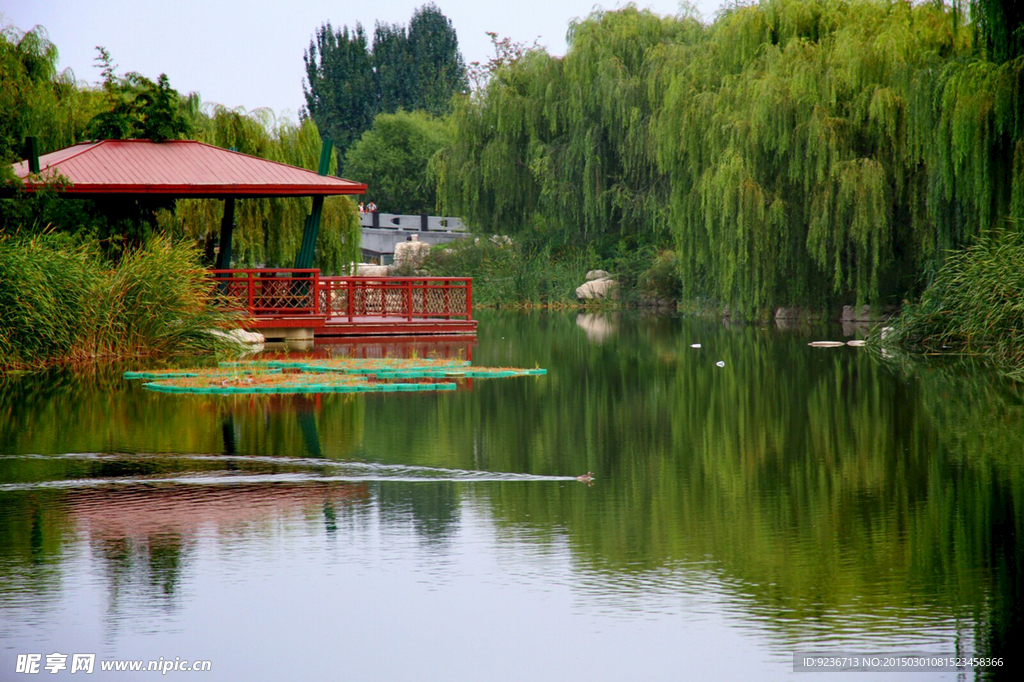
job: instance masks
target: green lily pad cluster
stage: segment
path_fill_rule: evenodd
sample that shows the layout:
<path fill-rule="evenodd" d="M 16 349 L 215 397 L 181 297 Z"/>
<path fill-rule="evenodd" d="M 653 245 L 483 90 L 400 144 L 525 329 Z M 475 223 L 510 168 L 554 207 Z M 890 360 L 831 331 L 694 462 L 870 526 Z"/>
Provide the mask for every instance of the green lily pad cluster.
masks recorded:
<path fill-rule="evenodd" d="M 474 367 L 468 361 L 443 359 L 342 358 L 336 359 L 286 360 L 223 362 L 216 368 L 209 368 L 140 372 L 125 372 L 124 378 L 146 380 L 142 387 L 156 392 L 210 394 L 268 394 L 424 391 L 454 390 L 459 379 L 498 378 L 547 374 L 545 369 Z"/>

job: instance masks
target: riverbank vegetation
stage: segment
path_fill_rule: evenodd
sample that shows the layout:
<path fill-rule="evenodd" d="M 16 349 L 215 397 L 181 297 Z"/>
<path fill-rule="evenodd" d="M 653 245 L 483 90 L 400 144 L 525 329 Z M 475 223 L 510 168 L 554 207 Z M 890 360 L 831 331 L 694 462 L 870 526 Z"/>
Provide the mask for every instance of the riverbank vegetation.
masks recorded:
<path fill-rule="evenodd" d="M 498 226 L 514 236 L 542 233 L 554 252 L 585 245 L 610 264 L 618 254 L 649 245 L 675 251 L 683 299 L 709 301 L 756 318 L 778 305 L 835 306 L 860 302 L 887 304 L 918 293 L 947 250 L 961 248 L 1006 217 L 1024 210 L 1024 104 L 1020 87 L 1024 61 L 986 49 L 986 37 L 999 31 L 992 26 L 968 22 L 959 5 L 943 3 L 845 2 L 838 0 L 765 0 L 757 4 L 724 9 L 710 25 L 692 16 L 664 17 L 634 8 L 596 13 L 570 27 L 570 51 L 561 59 L 536 49 L 498 70 L 483 89 L 457 101 L 452 118 L 454 142 L 438 157 L 435 168 L 442 207 L 480 226 Z"/>
<path fill-rule="evenodd" d="M 568 52 L 562 57 L 493 36 L 496 58 L 465 70 L 451 23 L 433 6 L 418 9 L 409 27 L 377 25 L 371 44 L 361 29 L 321 27 L 305 54 L 307 107 L 299 124 L 275 121 L 268 112 L 242 113 L 199 103 L 198 96 L 178 97 L 164 80 L 118 75 L 106 54 L 102 89 L 81 88 L 70 75 L 56 73 L 56 52 L 43 33 L 5 31 L 0 59 L 14 77 L 3 93 L 0 153 L 10 160 L 22 136 L 37 133 L 48 151 L 80 138 L 102 112 L 175 105 L 183 126 L 164 130 L 313 169 L 319 153 L 319 129 L 331 131 L 346 168 L 370 175 L 399 213 L 412 207 L 462 217 L 481 237 L 481 244 L 439 251 L 428 264 L 433 274 L 476 275 L 480 302 L 571 302 L 578 271 L 601 267 L 617 276 L 627 297 L 670 297 L 692 308 L 729 310 L 733 318 L 764 319 L 777 306 L 822 310 L 867 303 L 882 308 L 920 297 L 948 260 L 952 268 L 975 242 L 994 249 L 1020 231 L 1024 208 L 1024 17 L 1012 3 L 997 0 L 909 2 L 890 0 L 763 0 L 726 6 L 709 22 L 687 11 L 667 17 L 634 7 L 596 12 L 570 25 Z M 238 264 L 288 265 L 298 247 L 297 226 L 309 207 L 301 200 L 258 200 L 240 207 L 235 248 Z M 326 205 L 317 264 L 329 273 L 343 272 L 358 255 L 358 216 L 351 202 L 341 199 Z M 153 226 L 173 236 L 213 244 L 221 211 L 215 202 L 179 201 L 173 210 L 154 210 Z M 359 122 L 339 118 L 337 93 L 365 80 Z M 434 81 L 402 64 L 444 63 Z M 959 296 L 965 290 L 938 283 L 929 295 Z M 416 160 L 414 169 L 381 162 L 390 157 Z M 497 251 L 486 237 L 496 233 L 512 239 Z M 99 239 L 121 239 L 110 228 Z"/>
<path fill-rule="evenodd" d="M 3 312 L 3 322 L 0 326 L 0 370 L 40 367 L 55 363 L 149 355 L 172 355 L 208 352 L 224 347 L 224 341 L 208 332 L 228 322 L 231 314 L 209 304 L 210 283 L 193 247 L 180 243 L 172 246 L 165 238 L 154 238 L 146 248 L 129 252 L 115 264 L 105 258 L 95 244 L 63 234 L 45 234 L 28 236 L 0 235 L 0 308 Z"/>
<path fill-rule="evenodd" d="M 993 231 L 985 234 L 967 249 L 951 253 L 918 302 L 905 306 L 900 316 L 893 324 L 891 340 L 928 352 L 937 353 L 961 353 L 986 357 L 1009 370 L 1010 375 L 1019 380 L 1024 379 L 1024 236 L 1019 229 Z"/>

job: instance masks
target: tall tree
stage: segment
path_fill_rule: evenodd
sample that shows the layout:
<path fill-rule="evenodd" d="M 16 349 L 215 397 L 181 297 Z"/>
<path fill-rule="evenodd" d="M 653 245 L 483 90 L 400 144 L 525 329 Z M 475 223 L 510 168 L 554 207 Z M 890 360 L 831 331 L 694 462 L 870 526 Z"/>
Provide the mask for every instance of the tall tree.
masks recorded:
<path fill-rule="evenodd" d="M 304 89 L 307 113 L 324 135 L 333 139 L 340 160 L 344 152 L 359 135 L 369 127 L 377 110 L 377 97 L 374 85 L 373 65 L 363 29 L 359 23 L 351 33 L 347 26 L 335 31 L 329 22 L 319 28 L 304 55 L 306 78 Z"/>
<path fill-rule="evenodd" d="M 1001 49 L 976 50 L 973 31 L 962 29 L 961 3 L 824 0 L 763 0 L 755 4 L 733 4 L 708 25 L 683 18 L 663 18 L 629 7 L 617 12 L 598 12 L 571 27 L 569 51 L 560 59 L 536 50 L 496 70 L 483 89 L 458 101 L 452 119 L 452 142 L 432 164 L 444 212 L 525 235 L 540 231 L 550 244 L 583 242 L 602 257 L 670 235 L 675 242 L 685 299 L 719 302 L 743 313 L 760 313 L 777 304 L 821 305 L 895 301 L 915 293 L 949 250 L 959 248 L 1004 219 L 1024 216 L 1024 56 L 1012 58 L 1016 3 L 996 3 Z"/>
<path fill-rule="evenodd" d="M 324 134 L 333 138 L 340 160 L 350 145 L 368 128 L 377 112 L 393 113 L 399 110 L 423 110 L 436 116 L 450 113 L 453 94 L 468 91 L 466 70 L 452 22 L 434 5 L 429 3 L 416 10 L 407 29 L 401 25 L 377 23 L 371 50 L 360 24 L 351 32 L 346 28 L 336 32 L 328 22 L 321 26 L 305 54 L 306 80 L 304 87 L 306 111 Z"/>
<path fill-rule="evenodd" d="M 97 110 L 99 99 L 92 91 L 77 88 L 74 74 L 69 70 L 57 72 L 58 50 L 49 40 L 43 27 L 37 26 L 26 32 L 2 23 L 0 18 L 0 165 L 13 162 L 22 156 L 24 138 L 29 135 L 38 137 L 40 153 L 45 153 L 75 143 L 82 134 L 86 123 Z"/>
<path fill-rule="evenodd" d="M 443 14 L 437 6 L 432 3 L 418 8 L 414 13 L 410 23 L 408 35 L 409 51 L 414 66 L 415 80 L 415 90 L 413 98 L 407 105 L 409 109 L 422 109 L 434 115 L 443 115 L 451 111 L 451 99 L 454 94 L 468 91 L 468 84 L 465 64 L 459 50 L 457 36 L 451 21 Z"/>
<path fill-rule="evenodd" d="M 397 24 L 383 24 L 379 23 L 375 26 L 373 49 L 373 59 L 379 111 L 386 113 L 393 113 L 401 108 L 409 109 L 414 96 L 416 81 L 416 76 L 405 27 Z"/>

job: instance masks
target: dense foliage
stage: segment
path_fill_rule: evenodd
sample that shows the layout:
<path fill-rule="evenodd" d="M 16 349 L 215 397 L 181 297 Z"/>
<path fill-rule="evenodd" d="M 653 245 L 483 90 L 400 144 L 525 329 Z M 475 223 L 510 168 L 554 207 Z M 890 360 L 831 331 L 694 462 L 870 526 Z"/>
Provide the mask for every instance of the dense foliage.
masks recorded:
<path fill-rule="evenodd" d="M 967 25 L 958 4 L 842 0 L 764 0 L 756 5 L 728 7 L 708 26 L 689 16 L 663 17 L 631 7 L 615 12 L 597 12 L 571 27 L 569 53 L 558 59 L 536 49 L 499 70 L 481 91 L 458 102 L 453 115 L 453 143 L 434 164 L 442 207 L 490 231 L 545 234 L 553 248 L 583 241 L 606 259 L 640 245 L 675 246 L 685 299 L 705 299 L 755 315 L 773 305 L 896 301 L 916 290 L 947 249 L 960 247 L 1003 218 L 1024 212 L 1024 59 L 990 60 L 983 25 Z"/>
<path fill-rule="evenodd" d="M 421 111 L 411 112 L 400 111 L 394 114 L 380 114 L 375 118 L 372 126 L 348 151 L 345 158 L 344 174 L 367 184 L 371 189 L 369 195 L 383 212 L 407 214 L 433 214 L 436 209 L 436 191 L 434 183 L 428 181 L 427 166 L 434 154 L 449 143 L 450 134 L 444 121 L 430 116 Z"/>
<path fill-rule="evenodd" d="M 352 31 L 346 26 L 339 30 L 326 23 L 319 28 L 304 55 L 306 74 L 304 85 L 306 113 L 335 142 L 340 158 L 370 125 L 376 113 L 393 113 L 399 110 L 422 110 L 434 115 L 448 113 L 452 96 L 467 89 L 466 70 L 451 21 L 432 3 L 415 10 L 407 30 L 401 25 L 377 24 L 371 46 L 362 27 L 358 23 Z"/>
<path fill-rule="evenodd" d="M 932 352 L 954 351 L 989 356 L 1019 379 L 1024 379 L 1024 267 L 1024 233 L 1016 229 L 993 231 L 984 235 L 968 248 L 950 254 L 919 301 L 904 308 L 886 340 L 897 341 Z"/>
<path fill-rule="evenodd" d="M 7 169 L 7 165 L 22 158 L 24 137 L 36 135 L 42 148 L 48 151 L 62 148 L 79 140 L 88 122 L 102 107 L 100 94 L 92 91 L 84 92 L 76 86 L 74 74 L 69 71 L 57 72 L 58 52 L 43 28 L 38 26 L 27 32 L 20 31 L 14 27 L 0 24 L 0 178 Z"/>
<path fill-rule="evenodd" d="M 159 141 L 186 137 L 191 131 L 191 126 L 181 111 L 179 94 L 170 85 L 166 74 L 161 74 L 155 83 L 139 73 L 131 72 L 123 77 L 117 76 L 116 69 L 107 50 L 99 46 L 97 61 L 102 70 L 103 78 L 102 88 L 105 98 L 105 108 L 89 121 L 87 132 L 93 139 L 148 139 Z"/>
<path fill-rule="evenodd" d="M 40 366 L 54 362 L 155 354 L 190 354 L 214 349 L 223 343 L 207 332 L 228 320 L 228 314 L 208 303 L 210 288 L 205 270 L 200 267 L 195 250 L 185 245 L 171 246 L 167 239 L 154 239 L 147 248 L 129 252 L 115 266 L 102 257 L 96 245 L 65 235 L 40 235 L 20 238 L 0 234 L 0 309 L 4 310 L 0 330 L 0 369 Z"/>
<path fill-rule="evenodd" d="M 556 306 L 575 303 L 575 290 L 584 280 L 588 267 L 586 253 L 576 250 L 564 250 L 555 254 L 548 245 L 512 240 L 498 235 L 490 238 L 478 238 L 455 241 L 449 245 L 432 249 L 424 267 L 432 276 L 473 277 L 473 304 L 479 306 L 510 307 Z"/>

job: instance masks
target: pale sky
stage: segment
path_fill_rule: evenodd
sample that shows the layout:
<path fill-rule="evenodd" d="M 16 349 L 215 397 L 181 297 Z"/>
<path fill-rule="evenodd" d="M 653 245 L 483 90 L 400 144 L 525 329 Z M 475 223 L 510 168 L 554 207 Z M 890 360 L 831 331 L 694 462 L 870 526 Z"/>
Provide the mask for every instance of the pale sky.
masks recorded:
<path fill-rule="evenodd" d="M 384 0 L 357 2 L 350 0 L 298 0 L 271 3 L 251 0 L 0 0 L 0 24 L 12 25 L 24 31 L 41 24 L 60 52 L 60 69 L 71 68 L 80 82 L 96 83 L 101 77 L 94 65 L 97 45 L 107 47 L 121 75 L 133 70 L 153 79 L 166 72 L 173 87 L 182 93 L 198 92 L 203 101 L 249 110 L 266 106 L 294 121 L 302 104 L 303 56 L 318 26 L 329 20 L 335 28 L 360 22 L 371 36 L 375 21 L 407 25 L 414 11 L 428 0 Z M 491 54 L 488 30 L 527 44 L 536 40 L 552 54 L 565 54 L 565 33 L 571 19 L 588 15 L 595 8 L 613 9 L 624 4 L 613 0 L 595 3 L 591 0 L 524 0 L 493 2 L 486 0 L 434 0 L 443 13 L 453 22 L 465 62 L 485 61 Z M 678 0 L 640 0 L 636 4 L 662 14 L 676 14 L 680 8 Z M 701 0 L 691 3 L 710 21 L 723 0 Z"/>

